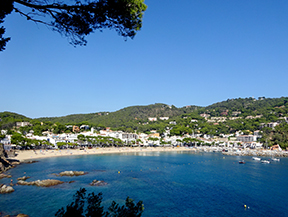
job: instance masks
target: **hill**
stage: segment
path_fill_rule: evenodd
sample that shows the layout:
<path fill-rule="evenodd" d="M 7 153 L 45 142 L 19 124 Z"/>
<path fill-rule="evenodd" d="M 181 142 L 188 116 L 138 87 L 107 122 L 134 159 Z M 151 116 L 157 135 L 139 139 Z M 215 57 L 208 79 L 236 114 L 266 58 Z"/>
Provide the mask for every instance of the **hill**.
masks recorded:
<path fill-rule="evenodd" d="M 142 122 L 147 122 L 149 117 L 174 117 L 183 114 L 192 112 L 202 107 L 193 106 L 189 106 L 181 108 L 178 108 L 174 106 L 169 106 L 165 104 L 157 103 L 152 105 L 142 106 L 133 106 L 124 108 L 119 110 L 115 112 L 104 112 L 85 114 L 78 114 L 70 115 L 62 117 L 44 118 L 38 118 L 39 121 L 50 121 L 54 123 L 58 122 L 62 124 L 71 123 L 89 122 L 91 124 L 101 124 L 106 126 L 115 127 L 124 126 L 130 122 L 135 122 L 135 120 Z"/>
<path fill-rule="evenodd" d="M 0 129 L 8 129 L 12 128 L 15 124 L 16 122 L 21 121 L 29 121 L 32 119 L 19 114 L 6 111 L 4 112 L 0 112 Z"/>

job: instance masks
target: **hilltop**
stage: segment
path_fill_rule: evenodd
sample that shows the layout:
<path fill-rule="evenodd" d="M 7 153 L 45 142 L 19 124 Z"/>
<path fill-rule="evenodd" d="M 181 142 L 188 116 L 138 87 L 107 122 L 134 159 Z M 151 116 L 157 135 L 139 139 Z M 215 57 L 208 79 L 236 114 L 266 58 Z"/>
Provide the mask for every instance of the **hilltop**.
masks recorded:
<path fill-rule="evenodd" d="M 116 131 L 145 133 L 149 134 L 156 131 L 163 136 L 170 135 L 182 136 L 186 134 L 197 135 L 201 137 L 226 136 L 235 136 L 240 130 L 243 134 L 250 135 L 257 131 L 261 130 L 261 141 L 264 142 L 268 140 L 269 145 L 276 144 L 286 147 L 288 143 L 288 97 L 274 98 L 270 98 L 260 97 L 257 99 L 251 97 L 247 98 L 230 99 L 210 105 L 206 107 L 194 106 L 187 106 L 180 108 L 159 103 L 145 106 L 133 106 L 124 108 L 114 112 L 101 112 L 86 114 L 77 114 L 60 117 L 51 117 L 32 119 L 24 116 L 9 112 L 4 112 L 0 113 L 0 129 L 12 129 L 17 121 L 28 121 L 30 123 L 17 129 L 23 134 L 30 132 L 40 136 L 45 132 L 49 131 L 55 134 L 73 132 L 72 126 L 78 126 L 82 132 L 92 127 L 98 131 L 107 127 Z"/>
<path fill-rule="evenodd" d="M 101 112 L 86 114 L 78 114 L 70 115 L 62 117 L 42 118 L 38 118 L 37 120 L 42 121 L 50 121 L 54 123 L 58 122 L 62 124 L 69 123 L 73 123 L 88 122 L 91 124 L 100 124 L 112 127 L 125 126 L 128 122 L 135 121 L 147 122 L 149 117 L 157 117 L 155 118 L 164 117 L 174 117 L 183 114 L 192 112 L 202 107 L 197 106 L 187 106 L 182 108 L 178 108 L 172 105 L 170 106 L 165 104 L 157 103 L 152 105 L 142 106 L 132 106 L 124 108 L 114 112 Z"/>

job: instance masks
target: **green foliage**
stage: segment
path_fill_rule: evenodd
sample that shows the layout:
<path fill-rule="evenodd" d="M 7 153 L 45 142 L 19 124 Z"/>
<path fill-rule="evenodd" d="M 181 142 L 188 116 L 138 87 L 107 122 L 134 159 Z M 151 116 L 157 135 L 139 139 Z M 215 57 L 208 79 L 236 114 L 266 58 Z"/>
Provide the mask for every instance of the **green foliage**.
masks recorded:
<path fill-rule="evenodd" d="M 158 138 L 149 137 L 148 140 L 153 141 L 158 141 L 160 139 Z"/>
<path fill-rule="evenodd" d="M 261 142 L 265 143 L 267 142 L 269 147 L 270 146 L 279 144 L 282 149 L 286 149 L 288 146 L 288 124 L 286 123 L 281 123 L 281 124 L 275 127 L 274 129 L 270 128 L 267 127 L 262 129 L 262 135 Z"/>
<path fill-rule="evenodd" d="M 158 103 L 159 104 L 155 104 L 146 106 L 133 106 L 121 109 L 115 112 L 108 112 L 94 113 L 88 114 L 70 115 L 62 117 L 46 118 L 40 118 L 37 120 L 44 121 L 50 121 L 54 123 L 58 122 L 62 124 L 73 123 L 80 123 L 85 121 L 91 126 L 98 130 L 104 129 L 108 126 L 114 128 L 118 130 L 126 131 L 127 128 L 131 128 L 133 131 L 136 130 L 143 132 L 147 131 L 145 130 L 159 129 L 159 127 L 164 130 L 165 124 L 163 127 L 162 124 L 168 122 L 162 121 L 152 122 L 147 125 L 141 125 L 144 123 L 148 122 L 148 117 L 162 117 L 166 116 L 171 118 L 182 114 L 191 112 L 200 107 L 194 106 L 181 108 L 171 107 L 167 105 Z"/>
<path fill-rule="evenodd" d="M 178 136 L 186 134 L 191 134 L 192 132 L 192 130 L 188 127 L 177 125 L 170 131 L 170 134 L 171 136 L 178 135 Z"/>
<path fill-rule="evenodd" d="M 86 195 L 86 188 L 80 188 L 73 197 L 74 201 L 70 204 L 66 206 L 66 209 L 62 207 L 62 208 L 57 211 L 55 215 L 57 217 L 95 217 L 95 216 L 99 217 L 103 216 L 108 217 L 140 217 L 144 210 L 144 206 L 141 200 L 136 205 L 133 200 L 128 197 L 126 198 L 125 205 L 119 206 L 114 200 L 111 205 L 105 213 L 102 205 L 101 207 L 102 197 L 102 192 L 97 195 L 92 192 Z"/>
<path fill-rule="evenodd" d="M 21 134 L 16 132 L 13 132 L 11 139 L 11 143 L 13 144 L 23 146 L 21 147 L 28 146 L 32 146 L 30 145 L 38 146 L 42 144 L 51 145 L 48 141 L 42 140 L 30 139 L 25 137 Z"/>
<path fill-rule="evenodd" d="M 222 134 L 232 134 L 240 130 L 247 134 L 251 134 L 254 131 L 260 129 L 269 122 L 279 122 L 284 117 L 288 116 L 288 97 L 283 97 L 279 98 L 260 98 L 257 100 L 253 98 L 240 99 L 231 99 L 205 107 L 197 107 L 195 106 L 179 108 L 162 104 L 156 104 L 145 106 L 131 106 L 112 113 L 104 112 L 87 114 L 71 115 L 63 117 L 51 118 L 30 119 L 23 116 L 8 112 L 0 113 L 1 120 L 0 126 L 6 125 L 6 129 L 13 129 L 17 120 L 24 121 L 29 121 L 32 125 L 19 128 L 19 131 L 23 133 L 33 130 L 35 135 L 42 135 L 42 131 L 48 131 L 56 133 L 71 132 L 71 128 L 67 128 L 66 125 L 75 125 L 80 126 L 83 124 L 93 127 L 97 130 L 103 130 L 108 126 L 115 130 L 120 130 L 124 132 L 142 132 L 150 134 L 152 130 L 156 130 L 161 136 L 169 128 L 171 136 L 175 135 L 180 136 L 193 133 L 208 134 L 218 136 Z M 90 138 L 82 136 L 78 141 L 88 142 L 88 144 L 100 144 L 101 146 L 122 145 L 124 144 L 114 138 Z M 265 135 L 270 146 L 277 141 L 281 142 L 285 140 L 280 131 L 286 129 L 280 128 L 278 134 L 271 131 Z M 209 122 L 204 118 L 199 115 L 204 113 L 208 114 L 212 117 L 218 117 L 220 116 L 228 118 L 223 122 Z M 155 122 L 148 122 L 148 117 L 157 117 L 159 119 Z M 169 117 L 169 120 L 160 120 L 159 117 Z M 235 116 L 240 119 L 232 120 L 228 119 Z M 173 120 L 178 124 L 168 124 Z M 11 127 L 7 127 L 7 123 L 11 124 Z M 235 111 L 240 112 L 235 115 Z M 256 119 L 253 117 L 259 115 Z M 272 134 L 275 135 L 275 140 Z"/>
<path fill-rule="evenodd" d="M 25 117 L 25 116 L 10 112 L 0 112 L 0 129 L 10 129 L 16 125 L 16 122 L 29 121 L 32 119 Z"/>
<path fill-rule="evenodd" d="M 113 146 L 111 145 L 118 146 L 123 146 L 124 144 L 122 140 L 118 138 L 102 136 L 85 136 L 81 134 L 80 133 L 77 137 L 80 142 L 88 142 L 88 144 L 106 146 Z"/>
<path fill-rule="evenodd" d="M 133 38 L 142 26 L 142 20 L 143 14 L 147 7 L 144 3 L 144 0 L 121 0 L 117 1 L 111 0 L 97 0 L 91 1 L 79 0 L 72 4 L 67 5 L 67 2 L 48 0 L 44 1 L 30 0 L 29 1 L 23 0 L 0 0 L 0 23 L 4 22 L 4 18 L 13 11 L 20 14 L 28 20 L 49 26 L 54 30 L 69 38 L 71 42 L 74 46 L 79 45 L 86 45 L 85 37 L 96 30 L 113 29 L 120 35 L 126 38 L 128 37 Z M 4 27 L 0 27 L 0 51 L 4 51 L 6 44 L 11 38 L 2 38 L 5 31 Z"/>

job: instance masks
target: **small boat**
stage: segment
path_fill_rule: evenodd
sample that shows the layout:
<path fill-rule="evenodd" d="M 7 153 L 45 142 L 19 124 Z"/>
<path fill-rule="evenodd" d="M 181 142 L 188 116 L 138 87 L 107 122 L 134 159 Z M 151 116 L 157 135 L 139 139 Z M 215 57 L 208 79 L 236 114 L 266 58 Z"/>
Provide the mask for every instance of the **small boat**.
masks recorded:
<path fill-rule="evenodd" d="M 240 163 L 238 164 L 245 164 L 245 161 L 243 160 L 238 162 Z"/>
<path fill-rule="evenodd" d="M 262 160 L 261 163 L 265 163 L 269 164 L 271 162 L 267 160 Z"/>
<path fill-rule="evenodd" d="M 261 158 L 257 157 L 252 157 L 252 159 L 257 161 L 261 161 Z"/>
<path fill-rule="evenodd" d="M 271 158 L 272 161 L 280 161 L 280 159 L 278 158 Z"/>

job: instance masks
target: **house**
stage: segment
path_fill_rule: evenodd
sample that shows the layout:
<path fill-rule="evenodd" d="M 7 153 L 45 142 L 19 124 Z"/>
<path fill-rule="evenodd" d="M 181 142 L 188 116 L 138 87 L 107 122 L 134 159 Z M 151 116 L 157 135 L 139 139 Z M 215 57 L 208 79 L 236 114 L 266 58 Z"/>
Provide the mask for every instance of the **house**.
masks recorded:
<path fill-rule="evenodd" d="M 272 146 L 271 148 L 272 152 L 273 150 L 278 151 L 282 151 L 281 147 L 277 144 L 277 145 Z"/>
<path fill-rule="evenodd" d="M 168 120 L 170 118 L 168 117 L 159 117 L 160 120 Z"/>
<path fill-rule="evenodd" d="M 138 139 L 138 135 L 134 133 L 122 133 L 121 136 L 122 138 L 121 139 L 125 141 L 129 141 Z"/>
<path fill-rule="evenodd" d="M 280 124 L 276 122 L 270 122 L 269 124 L 268 122 L 266 126 L 272 128 L 273 129 L 278 125 Z"/>
<path fill-rule="evenodd" d="M 72 129 L 73 132 L 76 133 L 80 132 L 80 128 L 79 127 L 74 125 Z"/>
<path fill-rule="evenodd" d="M 253 142 L 257 141 L 257 136 L 253 135 L 240 135 L 236 137 L 237 142 L 238 141 L 245 142 Z"/>
<path fill-rule="evenodd" d="M 31 125 L 30 124 L 29 122 L 16 122 L 16 126 L 17 128 L 27 126 Z"/>
<path fill-rule="evenodd" d="M 200 114 L 200 116 L 206 118 L 210 117 L 210 115 L 205 113 L 201 113 L 203 114 Z"/>
<path fill-rule="evenodd" d="M 148 117 L 148 120 L 151 121 L 157 121 L 157 117 Z"/>
<path fill-rule="evenodd" d="M 241 114 L 241 111 L 236 111 L 232 112 L 233 117 L 234 116 L 238 116 L 237 115 Z"/>
<path fill-rule="evenodd" d="M 80 127 L 80 131 L 81 129 L 88 130 L 89 130 L 90 126 L 89 128 L 89 125 L 81 125 Z"/>

